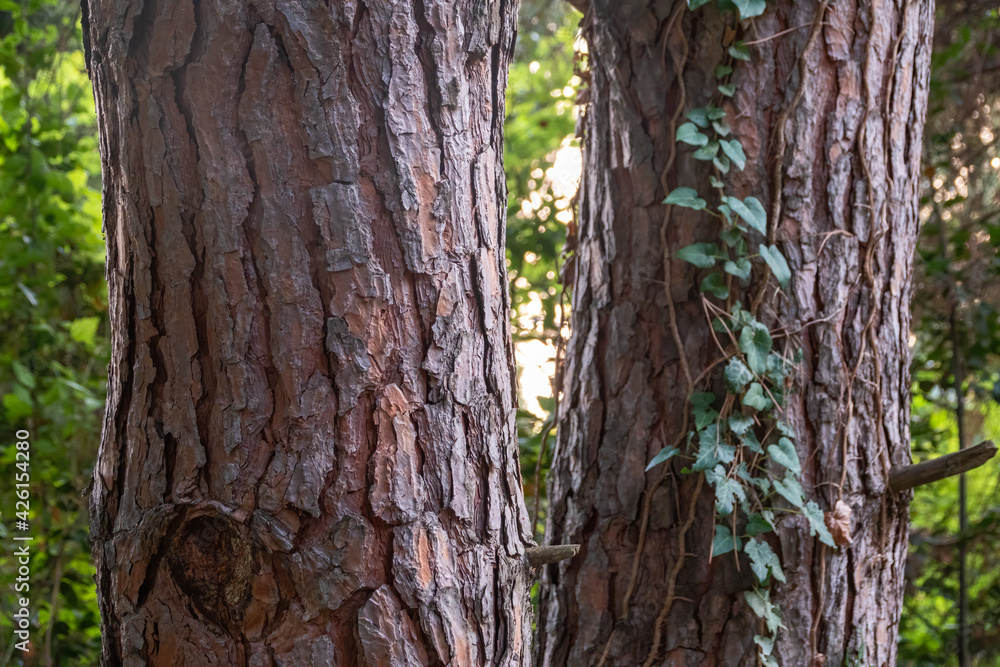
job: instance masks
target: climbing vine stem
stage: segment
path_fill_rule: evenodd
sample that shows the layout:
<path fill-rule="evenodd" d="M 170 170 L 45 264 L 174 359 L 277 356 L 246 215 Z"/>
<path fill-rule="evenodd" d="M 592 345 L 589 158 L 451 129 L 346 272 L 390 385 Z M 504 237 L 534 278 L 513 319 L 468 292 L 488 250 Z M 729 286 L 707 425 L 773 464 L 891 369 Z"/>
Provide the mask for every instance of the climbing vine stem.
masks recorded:
<path fill-rule="evenodd" d="M 772 277 L 782 289 L 788 289 L 793 273 L 775 239 L 781 215 L 785 126 L 800 101 L 808 73 L 805 57 L 817 38 L 829 1 L 820 2 L 799 62 L 800 87 L 778 118 L 773 144 L 775 151 L 770 213 L 755 196 L 736 197 L 728 179 L 748 163 L 742 144 L 727 121 L 727 101 L 735 95 L 734 67 L 752 59 L 750 44 L 736 41 L 724 45 L 724 59 L 715 69 L 716 85 L 705 106 L 688 109 L 682 73 L 688 56 L 686 40 L 680 57 L 672 54 L 680 92 L 679 103 L 670 128 L 675 140 L 662 177 L 666 208 L 662 235 L 671 330 L 680 354 L 681 366 L 689 390 L 685 434 L 651 458 L 646 471 L 680 457 L 683 473 L 698 475 L 697 488 L 678 536 L 678 559 L 670 573 L 669 592 L 657 619 L 647 665 L 658 659 L 661 628 L 673 604 L 676 580 L 684 561 L 684 544 L 703 482 L 714 491 L 716 524 L 710 557 L 745 557 L 756 583 L 744 596 L 746 604 L 760 620 L 761 632 L 754 637 L 760 665 L 775 667 L 774 644 L 782 625 L 780 608 L 771 598 L 772 583 L 786 581 L 781 562 L 769 536 L 787 514 L 804 516 L 810 531 L 825 547 L 836 548 L 825 514 L 804 492 L 794 430 L 785 420 L 784 405 L 802 351 L 794 349 L 794 336 L 771 329 L 758 315 Z M 694 381 L 679 337 L 670 289 L 670 265 L 672 257 L 706 271 L 699 282 L 703 309 L 721 357 L 709 368 L 722 366 L 721 379 L 711 386 L 715 391 L 701 390 L 703 381 L 719 375 L 704 371 Z M 718 223 L 716 238 L 680 248 L 670 257 L 666 227 L 675 206 L 711 216 Z M 709 193 L 685 185 L 668 190 L 666 178 L 677 158 L 676 144 L 690 147 L 693 159 L 710 163 Z M 721 12 L 733 11 L 744 26 L 766 10 L 766 0 L 686 0 L 671 17 L 664 38 L 666 44 L 674 27 L 680 25 L 685 10 L 695 10 L 714 1 Z M 669 463 L 644 499 L 644 519 L 653 492 L 671 468 Z M 751 299 L 749 292 L 756 273 L 758 289 Z M 622 613 L 627 615 L 629 594 L 623 600 Z"/>

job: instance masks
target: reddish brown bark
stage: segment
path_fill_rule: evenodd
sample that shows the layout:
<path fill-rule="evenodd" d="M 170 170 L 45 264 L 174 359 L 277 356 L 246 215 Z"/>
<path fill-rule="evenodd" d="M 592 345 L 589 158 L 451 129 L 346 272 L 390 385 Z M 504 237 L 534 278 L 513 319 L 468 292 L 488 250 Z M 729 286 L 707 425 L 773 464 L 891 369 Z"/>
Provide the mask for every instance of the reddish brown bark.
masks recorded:
<path fill-rule="evenodd" d="M 522 556 L 530 531 L 520 489 L 513 415 L 515 396 L 503 248 L 502 97 L 513 39 L 514 7 L 505 0 L 382 2 L 123 0 L 87 0 L 85 30 L 100 123 L 113 347 L 105 427 L 92 491 L 93 535 L 106 665 L 522 665 L 528 663 L 528 574 Z"/>
<path fill-rule="evenodd" d="M 740 594 L 753 584 L 746 561 L 738 572 L 733 557 L 708 559 L 714 526 L 712 489 L 680 471 L 685 462 L 675 457 L 670 474 L 658 484 L 663 466 L 644 474 L 646 462 L 685 433 L 684 407 L 689 385 L 680 362 L 682 353 L 694 378 L 720 356 L 702 308 L 697 285 L 704 273 L 681 261 L 663 259 L 695 241 L 715 240 L 718 228 L 707 215 L 674 207 L 666 224 L 663 197 L 671 189 L 685 185 L 709 194 L 707 165 L 681 146 L 672 165 L 676 111 L 704 106 L 715 89 L 714 69 L 725 57 L 723 41 L 752 40 L 752 63 L 734 62 L 737 95 L 724 106 L 749 159 L 745 171 L 727 176 L 733 194 L 763 201 L 776 242 L 792 266 L 793 282 L 781 295 L 771 283 L 760 316 L 804 352 L 785 417 L 797 433 L 805 489 L 827 512 L 835 507 L 843 474 L 843 500 L 853 509 L 853 545 L 834 552 L 810 536 L 804 518 L 789 514 L 772 540 L 789 582 L 771 590 L 785 619 L 776 650 L 779 665 L 894 665 L 908 527 L 908 495 L 895 495 L 887 487 L 888 466 L 909 461 L 909 279 L 917 230 L 917 186 L 929 69 L 932 4 L 929 0 L 872 3 L 769 0 L 767 14 L 743 25 L 728 25 L 712 4 L 690 13 L 682 0 L 597 2 L 588 2 L 582 30 L 589 46 L 591 85 L 583 128 L 585 152 L 572 304 L 573 334 L 568 348 L 557 449 L 550 479 L 548 542 L 582 544 L 581 554 L 570 562 L 545 568 L 539 624 L 540 665 L 755 665 L 754 635 L 762 629 Z M 742 297 L 749 306 L 764 277 L 760 268 Z M 698 389 L 724 394 L 718 370 Z M 680 349 L 671 330 L 670 302 L 675 308 Z M 810 45 L 820 7 L 827 10 Z"/>

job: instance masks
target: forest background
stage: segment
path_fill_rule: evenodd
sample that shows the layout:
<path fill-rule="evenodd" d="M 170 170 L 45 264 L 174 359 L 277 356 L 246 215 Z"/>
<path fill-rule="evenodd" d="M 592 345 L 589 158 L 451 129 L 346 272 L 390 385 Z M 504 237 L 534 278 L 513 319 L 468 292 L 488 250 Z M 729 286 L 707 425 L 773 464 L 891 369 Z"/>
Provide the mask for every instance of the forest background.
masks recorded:
<path fill-rule="evenodd" d="M 91 88 L 84 69 L 78 3 L 70 0 L 0 0 L 0 424 L 0 442 L 11 443 L 16 428 L 32 432 L 33 652 L 25 659 L 11 644 L 13 562 L 8 549 L 15 489 L 12 483 L 0 486 L 0 587 L 0 665 L 97 665 L 100 640 L 85 496 L 100 435 L 109 351 L 103 241 L 100 216 L 100 163 Z M 938 0 L 931 96 L 925 137 L 920 239 L 916 267 L 911 348 L 913 355 L 912 452 L 917 461 L 958 449 L 957 406 L 964 405 L 966 444 L 1000 437 L 1000 17 L 995 0 Z M 563 0 L 522 0 L 516 54 L 507 89 L 506 166 L 509 195 L 507 253 L 521 391 L 518 423 L 525 492 L 541 542 L 545 516 L 544 475 L 550 463 L 555 400 L 551 389 L 572 318 L 559 280 L 568 237 L 572 239 L 574 198 L 581 160 L 575 122 L 587 97 L 586 46 L 576 32 L 581 15 Z M 911 511 L 912 527 L 899 651 L 901 666 L 957 665 L 958 551 L 963 542 L 969 554 L 970 645 L 976 666 L 1000 665 L 1000 461 L 995 460 L 967 475 L 968 530 L 959 532 L 958 478 L 917 488 Z M 0 480 L 15 479 L 15 448 L 0 447 Z"/>

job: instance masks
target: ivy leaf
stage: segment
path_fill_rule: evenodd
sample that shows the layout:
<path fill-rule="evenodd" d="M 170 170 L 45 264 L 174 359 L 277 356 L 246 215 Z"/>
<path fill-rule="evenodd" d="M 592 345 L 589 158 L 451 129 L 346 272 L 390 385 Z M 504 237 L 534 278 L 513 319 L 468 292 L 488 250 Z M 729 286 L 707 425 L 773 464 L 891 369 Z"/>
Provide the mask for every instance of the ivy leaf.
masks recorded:
<path fill-rule="evenodd" d="M 796 474 L 801 473 L 801 465 L 796 451 L 793 442 L 787 438 L 781 437 L 777 444 L 770 445 L 767 450 L 772 459 L 790 471 Z"/>
<path fill-rule="evenodd" d="M 720 238 L 728 247 L 734 247 L 740 244 L 742 240 L 742 235 L 739 229 L 735 227 L 730 227 L 720 232 Z M 746 259 L 741 257 L 740 259 Z"/>
<path fill-rule="evenodd" d="M 719 169 L 721 173 L 726 174 L 730 171 L 730 160 L 726 157 L 722 156 L 718 156 L 713 160 L 713 164 Z"/>
<path fill-rule="evenodd" d="M 709 120 L 719 120 L 725 118 L 726 114 L 725 109 L 719 107 L 709 106 L 707 116 Z"/>
<path fill-rule="evenodd" d="M 648 471 L 655 466 L 668 460 L 680 452 L 679 448 L 671 447 L 664 447 L 649 463 L 644 470 Z"/>
<path fill-rule="evenodd" d="M 754 642 L 759 648 L 761 657 L 767 658 L 772 653 L 775 641 L 775 637 L 760 636 L 762 635 L 754 635 Z"/>
<path fill-rule="evenodd" d="M 779 385 L 783 383 L 785 379 L 791 372 L 792 368 L 785 363 L 785 359 L 779 354 L 773 352 L 768 356 L 767 363 L 766 375 L 775 383 Z"/>
<path fill-rule="evenodd" d="M 718 65 L 715 71 L 715 75 L 717 79 L 722 79 L 732 73 L 733 69 L 730 65 Z"/>
<path fill-rule="evenodd" d="M 728 424 L 730 431 L 738 436 L 744 435 L 753 425 L 754 421 L 752 417 L 747 416 L 737 413 L 729 417 Z"/>
<path fill-rule="evenodd" d="M 720 441 L 718 435 L 718 430 L 714 424 L 699 433 L 699 448 L 695 463 L 692 467 L 695 471 L 711 470 L 721 463 L 729 463 L 735 459 L 735 447 Z"/>
<path fill-rule="evenodd" d="M 743 281 L 750 277 L 752 267 L 750 261 L 745 257 L 739 257 L 735 262 L 731 261 L 726 261 L 724 265 L 725 272 L 735 276 Z"/>
<path fill-rule="evenodd" d="M 712 121 L 712 126 L 715 131 L 721 136 L 727 136 L 731 133 L 731 128 L 727 122 L 723 121 Z"/>
<path fill-rule="evenodd" d="M 686 112 L 685 116 L 696 125 L 701 128 L 708 128 L 709 122 L 707 115 L 708 109 L 703 107 L 701 108 L 696 108 Z"/>
<path fill-rule="evenodd" d="M 771 400 L 765 396 L 761 384 L 757 382 L 753 382 L 744 396 L 743 395 L 742 404 L 758 411 L 767 411 L 771 406 Z"/>
<path fill-rule="evenodd" d="M 772 338 L 766 326 L 754 320 L 750 325 L 746 326 L 740 334 L 739 343 L 740 348 L 746 357 L 750 368 L 755 374 L 762 375 L 767 369 L 767 358 L 772 348 Z"/>
<path fill-rule="evenodd" d="M 764 235 L 767 233 L 767 215 L 762 204 L 757 198 L 751 196 L 743 200 L 733 197 L 725 197 L 724 202 L 736 213 L 754 229 Z"/>
<path fill-rule="evenodd" d="M 818 536 L 821 542 L 832 547 L 836 546 L 832 536 L 825 523 L 825 517 L 823 512 L 814 501 L 810 500 L 802 509 L 805 516 L 809 523 L 811 536 Z"/>
<path fill-rule="evenodd" d="M 724 183 L 713 174 L 709 176 L 710 185 L 715 188 L 720 188 L 724 187 Z"/>
<path fill-rule="evenodd" d="M 768 543 L 755 538 L 748 541 L 744 550 L 750 560 L 751 569 L 759 582 L 764 583 L 770 574 L 779 581 L 785 583 L 786 579 L 781 567 L 779 558 Z"/>
<path fill-rule="evenodd" d="M 783 288 L 787 286 L 791 278 L 791 272 L 786 260 L 780 251 L 774 244 L 769 248 L 761 243 L 759 249 L 759 253 L 771 269 L 772 272 Z"/>
<path fill-rule="evenodd" d="M 769 630 L 772 634 L 776 633 L 778 629 L 784 627 L 778 614 L 778 607 L 769 600 L 769 590 L 756 590 L 744 591 L 744 597 L 750 607 L 758 618 L 764 620 Z"/>
<path fill-rule="evenodd" d="M 701 210 L 705 209 L 707 204 L 705 200 L 699 197 L 697 191 L 691 188 L 685 187 L 674 189 L 662 202 L 667 205 L 673 205 L 685 207 L 696 210 Z"/>
<path fill-rule="evenodd" d="M 715 525 L 715 534 L 712 546 L 712 553 L 713 557 L 723 555 L 735 550 L 740 551 L 740 538 L 733 536 L 729 528 L 723 525 Z"/>
<path fill-rule="evenodd" d="M 798 480 L 790 474 L 786 474 L 783 480 L 774 480 L 773 484 L 776 492 L 786 499 L 789 503 L 798 508 L 802 508 L 804 504 L 802 487 Z M 819 521 L 823 522 L 822 512 L 820 512 Z"/>
<path fill-rule="evenodd" d="M 714 422 L 718 416 L 718 412 L 712 409 L 711 405 L 716 399 L 715 394 L 708 392 L 693 393 L 691 398 L 692 408 L 692 412 L 695 419 L 696 429 L 700 431 L 710 424 Z"/>
<path fill-rule="evenodd" d="M 717 155 L 720 145 L 718 141 L 712 141 L 697 150 L 693 153 L 693 158 L 703 161 L 710 161 Z"/>
<path fill-rule="evenodd" d="M 714 272 L 704 277 L 700 284 L 700 290 L 703 292 L 709 292 L 718 299 L 723 300 L 728 298 L 730 292 L 721 273 Z"/>
<path fill-rule="evenodd" d="M 748 535 L 754 536 L 772 531 L 773 527 L 766 517 L 759 513 L 755 513 L 750 516 L 746 527 L 746 531 Z"/>
<path fill-rule="evenodd" d="M 735 84 L 720 84 L 716 87 L 720 93 L 727 97 L 731 97 L 735 94 L 736 90 Z"/>
<path fill-rule="evenodd" d="M 728 362 L 724 372 L 725 381 L 728 389 L 733 393 L 742 393 L 747 384 L 754 380 L 754 375 L 741 360 L 734 358 Z"/>
<path fill-rule="evenodd" d="M 712 0 L 688 0 L 688 5 L 689 9 L 694 10 L 706 4 Z"/>
<path fill-rule="evenodd" d="M 694 146 L 698 147 L 706 145 L 709 141 L 708 137 L 700 132 L 696 124 L 692 122 L 682 124 L 677 131 L 676 140 Z"/>
<path fill-rule="evenodd" d="M 716 497 L 715 510 L 722 516 L 728 516 L 734 511 L 737 501 L 746 499 L 745 492 L 738 480 L 729 477 L 722 465 L 717 465 L 706 473 L 706 479 L 714 488 Z"/>
<path fill-rule="evenodd" d="M 743 42 L 738 42 L 729 47 L 728 53 L 735 59 L 751 62 L 751 57 L 749 49 Z"/>
<path fill-rule="evenodd" d="M 723 139 L 720 144 L 722 151 L 742 172 L 746 163 L 746 156 L 740 142 L 736 139 L 727 140 Z"/>
<path fill-rule="evenodd" d="M 741 19 L 747 19 L 762 15 L 766 9 L 766 4 L 765 0 L 733 0 L 736 5 L 739 9 Z"/>
<path fill-rule="evenodd" d="M 677 251 L 676 256 L 677 258 L 690 263 L 700 268 L 710 268 L 716 264 L 716 257 L 720 254 L 720 250 L 715 244 L 709 243 L 695 243 L 695 244 L 685 247 Z"/>
<path fill-rule="evenodd" d="M 755 453 L 763 453 L 763 448 L 754 432 L 751 430 L 745 433 L 741 438 L 741 443 Z M 761 478 L 763 482 L 767 482 L 767 478 Z M 763 489 L 766 493 L 766 489 Z"/>

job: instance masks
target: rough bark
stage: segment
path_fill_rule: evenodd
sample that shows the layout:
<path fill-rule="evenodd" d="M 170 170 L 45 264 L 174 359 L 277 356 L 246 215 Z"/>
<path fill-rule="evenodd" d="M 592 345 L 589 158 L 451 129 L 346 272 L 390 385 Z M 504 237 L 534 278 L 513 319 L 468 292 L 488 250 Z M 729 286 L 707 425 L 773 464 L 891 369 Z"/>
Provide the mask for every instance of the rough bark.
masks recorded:
<path fill-rule="evenodd" d="M 515 394 L 503 246 L 502 98 L 514 35 L 514 5 L 506 0 L 343 1 L 285 0 L 85 0 L 85 30 L 100 124 L 113 348 L 104 431 L 92 489 L 92 531 L 106 665 L 526 665 L 530 617 L 524 548 L 531 534 L 520 488 L 514 420 Z"/>
<path fill-rule="evenodd" d="M 680 146 L 672 166 L 674 116 L 679 106 L 703 107 L 715 89 L 714 67 L 724 59 L 723 41 L 752 40 L 752 62 L 734 62 L 737 95 L 725 104 L 729 121 L 749 156 L 746 169 L 726 177 L 738 197 L 757 196 L 769 212 L 771 231 L 794 272 L 790 287 L 780 294 L 772 278 L 760 316 L 804 354 L 784 416 L 797 433 L 805 489 L 828 512 L 840 497 L 853 509 L 853 545 L 834 551 L 810 537 L 804 518 L 789 514 L 771 539 L 789 581 L 771 590 L 784 615 L 776 651 L 779 665 L 894 665 L 908 531 L 908 494 L 892 494 L 887 477 L 890 466 L 909 462 L 909 316 L 910 274 L 918 224 L 917 188 L 929 68 L 932 7 L 930 0 L 808 2 L 769 0 L 766 14 L 744 25 L 728 25 L 712 5 L 691 13 L 672 0 L 591 0 L 582 28 L 588 42 L 591 83 L 583 124 L 585 156 L 572 298 L 572 338 L 568 346 L 555 461 L 550 475 L 548 543 L 581 543 L 581 553 L 570 562 L 545 567 L 538 624 L 541 665 L 755 665 L 753 637 L 761 628 L 740 593 L 753 583 L 745 560 L 738 571 L 733 557 L 709 559 L 714 524 L 712 492 L 674 458 L 670 474 L 658 483 L 664 466 L 644 474 L 645 463 L 683 432 L 687 384 L 670 323 L 671 299 L 686 360 L 695 379 L 719 356 L 697 290 L 703 272 L 676 259 L 665 265 L 660 233 L 666 223 L 666 256 L 696 241 L 715 241 L 718 226 L 705 214 L 660 205 L 666 190 L 688 185 L 709 194 L 707 165 Z M 742 297 L 748 306 L 765 276 L 758 269 Z M 717 370 L 699 388 L 724 393 Z M 809 43 L 820 6 L 827 9 L 814 41 Z"/>

